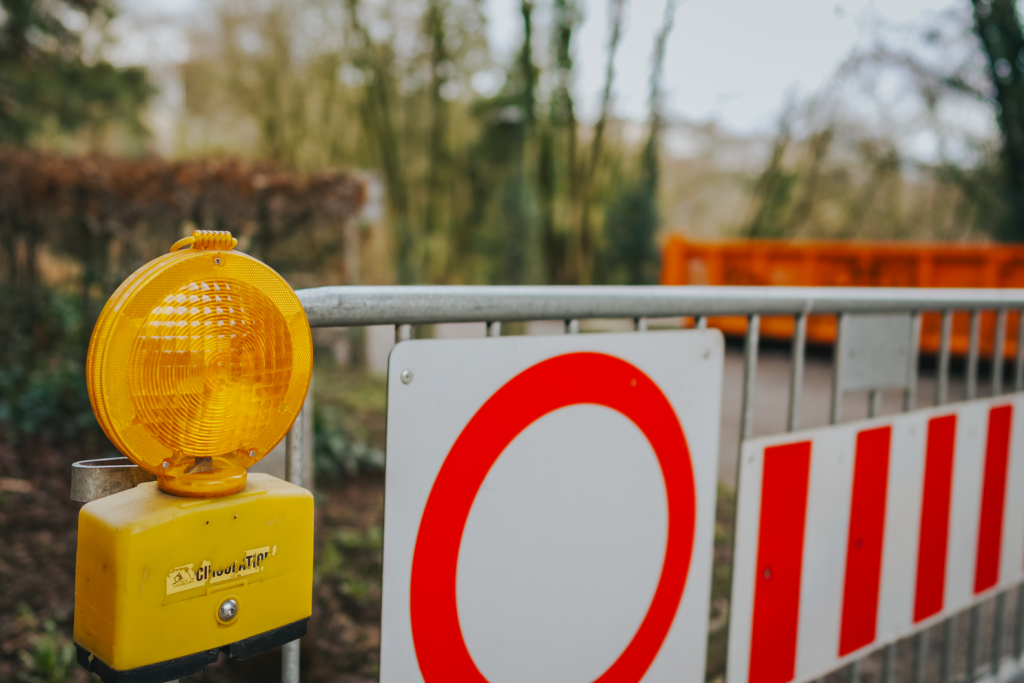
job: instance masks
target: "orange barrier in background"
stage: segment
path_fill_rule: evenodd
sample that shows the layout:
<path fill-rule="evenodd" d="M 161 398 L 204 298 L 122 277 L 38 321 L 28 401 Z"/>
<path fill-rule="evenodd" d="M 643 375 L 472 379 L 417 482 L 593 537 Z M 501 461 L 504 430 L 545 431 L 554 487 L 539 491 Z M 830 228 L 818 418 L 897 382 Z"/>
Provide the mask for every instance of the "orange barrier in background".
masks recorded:
<path fill-rule="evenodd" d="M 692 242 L 675 235 L 664 246 L 661 281 L 664 285 L 685 285 L 915 287 L 1024 288 L 1024 246 L 1000 244 L 953 245 L 949 244 L 868 242 L 797 242 L 766 240 L 744 240 L 713 242 Z M 836 336 L 836 317 L 832 315 L 812 315 L 808 320 L 807 338 L 810 343 L 833 344 Z M 765 316 L 761 322 L 761 337 L 784 340 L 792 337 L 795 322 L 791 316 Z M 933 354 L 938 351 L 941 314 L 927 313 L 922 316 L 921 352 Z M 952 347 L 953 354 L 966 355 L 969 335 L 969 313 L 954 314 Z M 746 318 L 742 316 L 710 317 L 708 323 L 730 335 L 743 335 L 746 329 Z M 986 312 L 982 315 L 981 352 L 986 358 L 992 355 L 995 326 L 995 312 Z M 1011 358 L 1016 354 L 1019 313 L 1011 311 L 1007 326 L 1006 357 Z"/>

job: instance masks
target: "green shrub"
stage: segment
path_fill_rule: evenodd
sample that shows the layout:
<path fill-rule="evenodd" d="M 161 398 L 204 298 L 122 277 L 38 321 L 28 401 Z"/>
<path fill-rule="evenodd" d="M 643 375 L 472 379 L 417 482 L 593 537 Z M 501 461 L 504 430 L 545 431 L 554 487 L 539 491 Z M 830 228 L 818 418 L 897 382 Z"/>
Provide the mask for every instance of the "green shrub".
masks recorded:
<path fill-rule="evenodd" d="M 31 298 L 0 288 L 0 314 L 7 323 L 0 332 L 0 429 L 9 442 L 17 443 L 33 436 L 58 442 L 80 439 L 84 433 L 99 431 L 89 402 L 84 366 L 91 324 L 86 324 L 81 313 L 80 302 L 72 295 L 48 289 L 37 290 Z"/>
<path fill-rule="evenodd" d="M 329 405 L 317 405 L 314 411 L 314 426 L 315 462 L 318 475 L 330 478 L 341 476 L 354 476 L 360 473 L 383 472 L 385 455 L 383 450 L 373 447 L 366 442 L 353 436 L 354 429 L 346 428 L 347 416 L 339 406 Z"/>
<path fill-rule="evenodd" d="M 16 675 L 17 680 L 26 683 L 63 683 L 71 678 L 75 670 L 76 658 L 75 647 L 73 643 L 57 631 L 55 623 L 49 619 L 43 622 L 43 632 L 31 637 L 31 649 L 19 651 L 19 655 L 27 670 L 20 672 Z"/>

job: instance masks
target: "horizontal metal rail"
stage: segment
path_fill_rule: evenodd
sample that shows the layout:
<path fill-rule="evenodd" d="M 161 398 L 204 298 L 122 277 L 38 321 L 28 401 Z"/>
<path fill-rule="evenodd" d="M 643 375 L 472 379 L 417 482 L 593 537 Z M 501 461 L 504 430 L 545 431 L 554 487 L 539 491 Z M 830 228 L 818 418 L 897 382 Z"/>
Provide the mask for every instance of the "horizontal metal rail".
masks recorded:
<path fill-rule="evenodd" d="M 519 321 L 600 318 L 652 318 L 700 315 L 800 314 L 852 312 L 885 312 L 1024 307 L 1024 289 L 946 289 L 795 287 L 614 286 L 330 286 L 297 291 L 312 327 L 356 326 L 386 324 L 426 324 L 454 322 Z"/>

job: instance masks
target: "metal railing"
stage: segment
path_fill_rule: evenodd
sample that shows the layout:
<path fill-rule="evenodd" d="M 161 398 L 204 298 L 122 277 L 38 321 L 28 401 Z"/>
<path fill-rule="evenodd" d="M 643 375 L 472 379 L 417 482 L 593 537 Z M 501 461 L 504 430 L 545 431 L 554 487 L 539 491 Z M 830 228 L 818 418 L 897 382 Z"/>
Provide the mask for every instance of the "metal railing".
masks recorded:
<path fill-rule="evenodd" d="M 942 313 L 939 353 L 936 358 L 936 405 L 949 402 L 952 324 L 954 312 L 970 312 L 970 341 L 965 365 L 966 399 L 977 398 L 981 339 L 981 312 L 994 311 L 998 315 L 992 363 L 992 395 L 1003 393 L 1003 351 L 1009 310 L 1022 311 L 1015 361 L 1013 391 L 1024 391 L 1024 289 L 942 289 L 652 286 L 648 287 L 418 286 L 414 287 L 325 287 L 297 291 L 312 327 L 396 325 L 396 342 L 412 339 L 412 326 L 466 322 L 486 323 L 488 336 L 500 336 L 501 322 L 564 320 L 566 333 L 578 333 L 580 319 L 632 319 L 635 331 L 646 331 L 649 318 L 693 317 L 696 327 L 705 327 L 708 316 L 741 315 L 748 317 L 743 353 L 744 361 L 739 431 L 740 443 L 753 435 L 760 324 L 761 316 L 793 315 L 795 323 L 791 351 L 787 431 L 798 430 L 805 368 L 807 321 L 810 314 L 837 314 L 841 331 L 847 314 L 911 313 L 915 335 L 919 335 L 921 313 Z M 966 638 L 958 638 L 958 614 L 935 627 L 943 633 L 938 660 L 938 683 L 1004 682 L 1021 677 L 1024 648 L 1024 587 L 1017 587 L 1010 630 L 1006 629 L 1008 590 L 995 596 L 988 662 L 980 662 L 982 607 L 970 607 Z M 929 630 L 914 636 L 909 680 L 923 683 L 929 663 Z M 290 482 L 301 483 L 301 415 L 287 446 Z M 881 682 L 891 683 L 899 670 L 896 644 L 882 647 Z M 298 641 L 286 646 L 282 679 L 287 683 L 298 683 Z M 904 397 L 904 411 L 916 407 L 917 337 L 912 344 L 912 373 Z M 955 644 L 964 647 L 965 678 L 954 679 Z M 872 654 L 845 668 L 848 683 L 860 683 L 862 664 Z M 833 377 L 833 422 L 838 421 L 842 391 Z M 878 393 L 870 392 L 869 414 L 875 414 L 881 405 Z M 1003 648 L 1007 635 L 1012 633 L 1012 647 Z M 724 676 L 724 670 L 710 673 L 711 677 Z"/>

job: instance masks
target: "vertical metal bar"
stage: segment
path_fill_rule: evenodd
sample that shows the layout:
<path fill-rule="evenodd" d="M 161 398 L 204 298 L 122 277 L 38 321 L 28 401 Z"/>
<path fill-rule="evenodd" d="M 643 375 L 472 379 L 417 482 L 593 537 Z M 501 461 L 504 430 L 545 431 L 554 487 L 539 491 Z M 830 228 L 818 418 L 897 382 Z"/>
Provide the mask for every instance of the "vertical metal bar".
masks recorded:
<path fill-rule="evenodd" d="M 851 663 L 849 671 L 849 679 L 848 683 L 860 683 L 861 675 L 862 659 L 858 659 Z"/>
<path fill-rule="evenodd" d="M 910 350 L 907 371 L 907 382 L 904 392 L 903 411 L 910 411 L 916 409 L 920 340 L 922 317 L 920 312 L 912 313 L 911 336 L 908 346 Z"/>
<path fill-rule="evenodd" d="M 991 396 L 997 396 L 1003 393 L 1003 384 L 1004 360 L 1008 309 L 1000 309 L 998 312 L 993 350 L 991 386 L 992 387 Z"/>
<path fill-rule="evenodd" d="M 978 368 L 980 348 L 980 336 L 981 314 L 980 310 L 975 309 L 971 311 L 967 374 L 966 383 L 966 399 L 971 400 L 977 398 L 978 378 Z"/>
<path fill-rule="evenodd" d="M 634 330 L 642 332 L 648 330 L 648 322 L 647 318 L 643 317 L 634 318 Z"/>
<path fill-rule="evenodd" d="M 740 434 L 740 449 L 744 440 L 753 437 L 753 428 L 757 363 L 758 356 L 760 315 L 749 315 L 745 344 L 744 372 Z"/>
<path fill-rule="evenodd" d="M 882 683 L 892 683 L 895 675 L 895 663 L 896 647 L 895 643 L 889 643 L 883 650 L 883 666 L 881 679 Z"/>
<path fill-rule="evenodd" d="M 878 417 L 881 413 L 882 407 L 882 392 L 879 390 L 870 390 L 868 396 L 868 418 Z"/>
<path fill-rule="evenodd" d="M 300 456 L 302 463 L 302 485 L 312 492 L 316 484 L 316 464 L 314 455 L 315 449 L 314 426 L 314 419 L 315 377 L 311 377 L 310 384 L 301 412 L 303 433 L 300 451 Z"/>
<path fill-rule="evenodd" d="M 915 638 L 914 645 L 914 666 L 912 683 L 924 683 L 929 645 L 929 632 L 927 629 L 918 633 Z"/>
<path fill-rule="evenodd" d="M 579 320 L 575 319 L 570 320 L 565 320 L 565 334 L 579 334 Z"/>
<path fill-rule="evenodd" d="M 1017 600 L 1014 623 L 1014 632 L 1013 655 L 1015 660 L 1019 662 L 1024 651 L 1024 585 L 1020 585 L 1017 590 Z"/>
<path fill-rule="evenodd" d="M 980 609 L 980 605 L 975 605 L 969 611 L 970 616 L 966 660 L 966 679 L 967 683 L 971 683 L 976 679 L 977 669 L 977 654 L 979 642 Z"/>
<path fill-rule="evenodd" d="M 843 390 L 840 379 L 841 352 L 844 346 L 844 333 L 847 325 L 845 312 L 837 315 L 837 331 L 833 354 L 832 398 L 831 403 L 830 424 L 838 424 L 842 418 L 842 408 Z"/>
<path fill-rule="evenodd" d="M 285 477 L 287 481 L 298 486 L 302 486 L 303 480 L 303 464 L 302 451 L 303 423 L 306 410 L 300 410 L 299 414 L 286 437 Z M 299 640 L 288 642 L 282 646 L 282 683 L 299 683 Z"/>
<path fill-rule="evenodd" d="M 282 645 L 282 683 L 299 683 L 300 663 L 300 654 L 299 641 L 297 640 Z"/>
<path fill-rule="evenodd" d="M 302 409 L 299 413 L 292 427 L 286 436 L 285 480 L 300 487 L 303 483 L 303 463 L 302 452 L 303 424 L 306 410 Z"/>
<path fill-rule="evenodd" d="M 954 650 L 955 650 L 954 643 L 956 639 L 956 621 L 955 617 L 949 617 L 943 623 L 943 646 L 941 655 L 939 677 L 939 683 L 950 683 L 952 676 L 952 669 Z"/>
<path fill-rule="evenodd" d="M 949 401 L 949 373 L 951 353 L 951 343 L 953 323 L 953 310 L 944 310 L 942 316 L 938 364 L 935 401 L 936 405 L 943 405 Z"/>
<path fill-rule="evenodd" d="M 996 596 L 995 607 L 995 612 L 993 626 L 991 664 L 991 672 L 993 677 L 998 677 L 999 670 L 1002 658 L 1002 643 L 1004 632 L 1005 611 L 1006 591 L 1000 593 Z"/>
<path fill-rule="evenodd" d="M 707 316 L 697 316 L 695 322 L 695 329 L 707 329 Z"/>
<path fill-rule="evenodd" d="M 399 343 L 403 341 L 408 341 L 412 339 L 412 325 L 407 324 L 395 325 L 395 344 Z"/>
<path fill-rule="evenodd" d="M 787 431 L 795 431 L 799 429 L 800 419 L 800 411 L 802 399 L 802 387 L 804 371 L 807 324 L 807 316 L 804 312 L 795 316 L 795 327 L 791 353 L 791 364 Z"/>
<path fill-rule="evenodd" d="M 490 321 L 486 323 L 486 337 L 501 337 L 501 329 L 502 323 L 499 321 Z"/>
<path fill-rule="evenodd" d="M 935 398 L 935 405 L 943 405 L 949 401 L 949 380 L 954 312 L 948 309 L 942 312 L 940 333 Z M 952 671 L 956 625 L 955 617 L 949 617 L 943 623 L 943 647 L 941 653 L 939 676 L 939 683 L 950 683 Z"/>
<path fill-rule="evenodd" d="M 1019 312 L 1018 335 L 1016 353 L 1015 376 L 1014 391 L 1024 391 L 1024 309 Z"/>
<path fill-rule="evenodd" d="M 739 500 L 739 487 L 743 442 L 753 436 L 753 426 L 759 334 L 760 315 L 754 314 L 749 316 L 745 340 L 743 389 L 741 403 L 741 418 L 735 482 L 735 501 Z M 724 662 L 722 680 L 728 680 L 728 638 L 725 645 Z M 731 556 L 735 558 L 735 542 L 736 518 L 734 513 L 732 529 Z M 728 585 L 725 594 L 731 596 L 733 581 L 733 572 L 730 566 Z M 731 610 L 727 610 L 724 633 L 729 634 Z"/>

